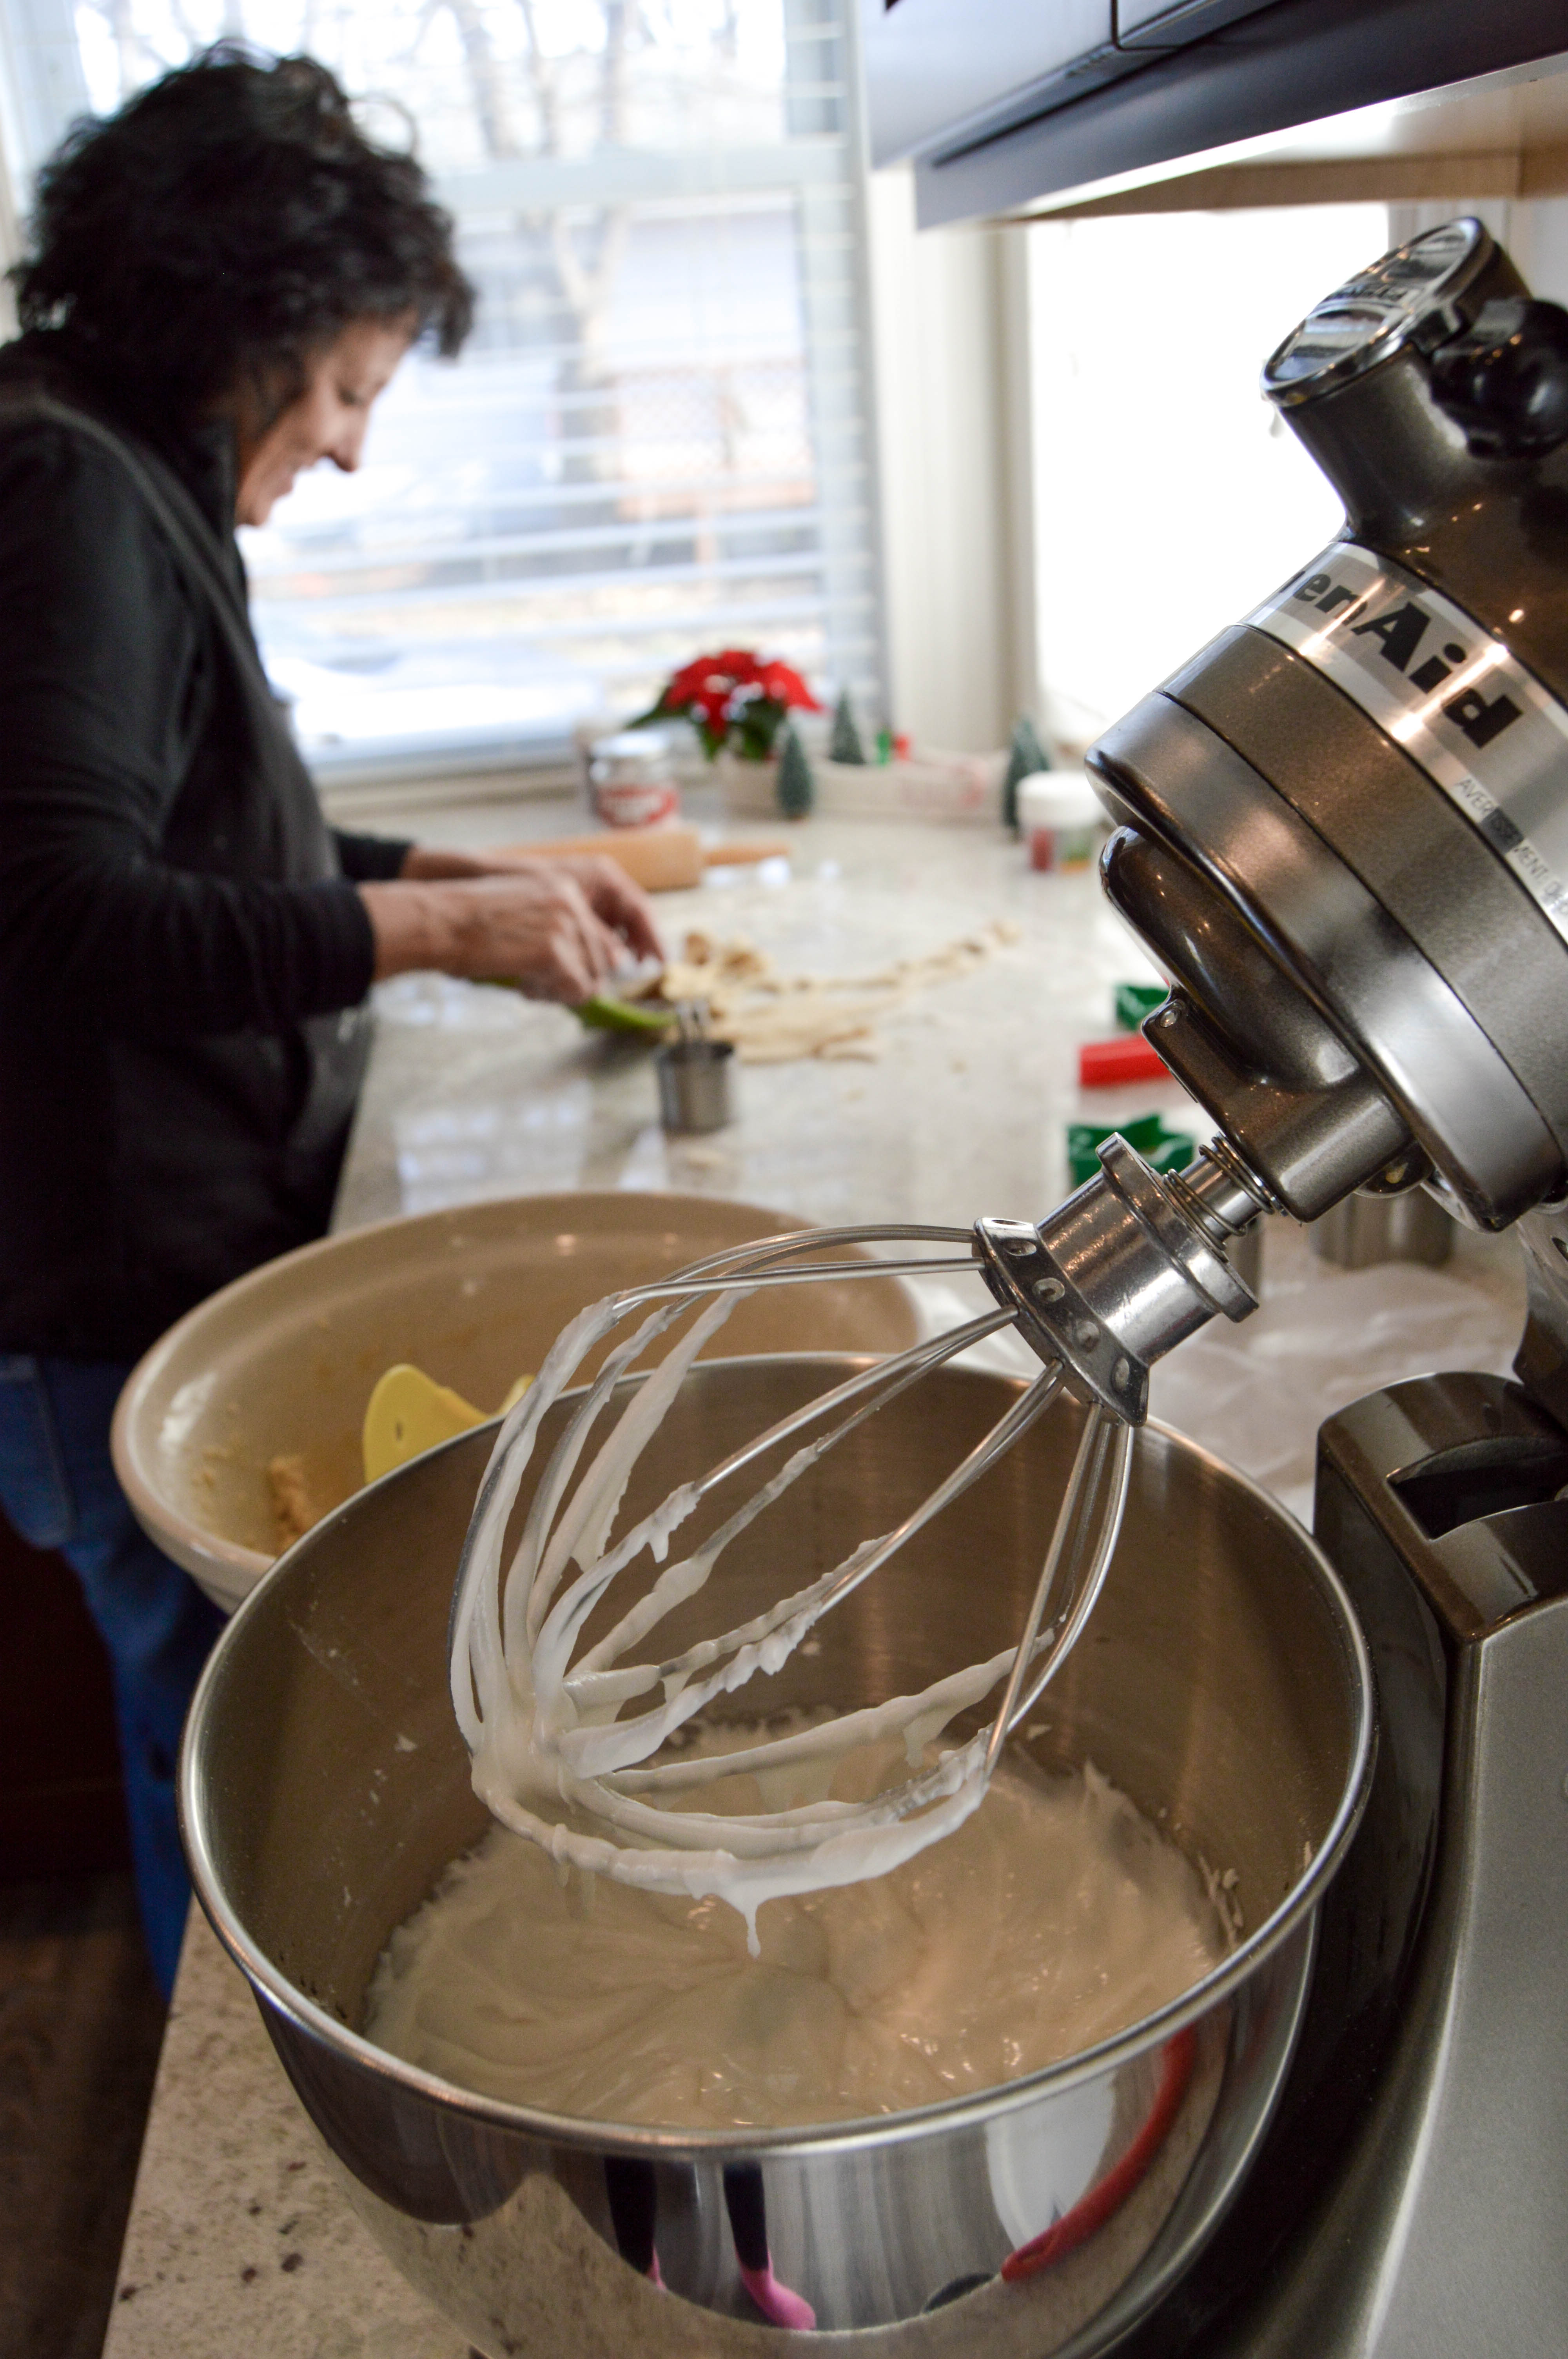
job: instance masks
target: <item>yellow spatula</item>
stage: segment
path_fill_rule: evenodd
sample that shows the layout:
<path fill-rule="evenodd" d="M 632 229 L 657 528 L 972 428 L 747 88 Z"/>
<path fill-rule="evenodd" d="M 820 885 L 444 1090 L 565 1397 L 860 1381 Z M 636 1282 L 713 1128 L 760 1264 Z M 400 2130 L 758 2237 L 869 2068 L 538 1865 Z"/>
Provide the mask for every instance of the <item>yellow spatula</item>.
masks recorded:
<path fill-rule="evenodd" d="M 364 1416 L 362 1442 L 365 1483 L 372 1482 L 434 1446 L 486 1421 L 486 1414 L 449 1387 L 438 1384 L 412 1364 L 398 1364 L 387 1369 L 375 1384 Z M 527 1388 L 532 1377 L 524 1375 L 513 1385 L 500 1408 L 504 1415 Z"/>

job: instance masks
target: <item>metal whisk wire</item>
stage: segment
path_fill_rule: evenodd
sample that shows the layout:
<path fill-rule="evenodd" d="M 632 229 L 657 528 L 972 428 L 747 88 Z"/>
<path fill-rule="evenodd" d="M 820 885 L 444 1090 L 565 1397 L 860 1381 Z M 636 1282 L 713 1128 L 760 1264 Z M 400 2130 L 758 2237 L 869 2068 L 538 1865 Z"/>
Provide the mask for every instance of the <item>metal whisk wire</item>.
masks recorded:
<path fill-rule="evenodd" d="M 970 1231 L 899 1224 L 796 1233 L 730 1248 L 669 1277 L 611 1296 L 572 1321 L 501 1431 L 465 1545 L 451 1622 L 452 1695 L 481 1794 L 499 1818 L 568 1859 L 657 1889 L 722 1890 L 752 1918 L 762 1897 L 879 1873 L 962 1821 L 981 1798 L 1005 1743 L 1075 1644 L 1103 1582 L 1119 1531 L 1130 1463 L 1130 1432 L 1098 1408 L 1089 1411 L 1024 1630 L 1017 1646 L 906 1695 L 714 1756 L 696 1751 L 654 1759 L 682 1724 L 761 1671 L 776 1672 L 816 1625 L 985 1474 L 1044 1413 L 1063 1383 L 1062 1364 L 1051 1360 L 987 1432 L 892 1529 L 861 1538 L 849 1553 L 746 1621 L 660 1659 L 623 1659 L 672 1611 L 700 1591 L 725 1549 L 821 1460 L 931 1370 L 1013 1322 L 1000 1307 L 851 1373 L 669 1494 L 611 1540 L 625 1486 L 692 1361 L 739 1302 L 762 1287 L 978 1270 Z M 1006 1680 L 994 1720 L 871 1801 L 817 1800 L 732 1817 L 659 1801 L 741 1772 L 821 1770 L 852 1746 L 917 1728 L 924 1742 Z M 635 1323 L 588 1385 L 540 1476 L 509 1568 L 501 1571 L 503 1535 L 546 1410 L 573 1379 L 590 1350 L 628 1320 Z M 703 1502 L 759 1462 L 789 1452 L 687 1555 L 666 1563 L 670 1538 Z M 615 1579 L 646 1551 L 657 1569 L 643 1594 L 579 1656 L 585 1626 Z M 686 1312 L 695 1321 L 654 1365 L 632 1379 L 633 1364 Z M 579 1475 L 591 1430 L 631 1380 L 631 1397 Z M 871 1243 L 884 1249 L 877 1257 L 832 1257 Z M 663 1700 L 622 1717 L 623 1707 L 658 1691 Z M 883 1258 L 889 1245 L 928 1249 Z"/>

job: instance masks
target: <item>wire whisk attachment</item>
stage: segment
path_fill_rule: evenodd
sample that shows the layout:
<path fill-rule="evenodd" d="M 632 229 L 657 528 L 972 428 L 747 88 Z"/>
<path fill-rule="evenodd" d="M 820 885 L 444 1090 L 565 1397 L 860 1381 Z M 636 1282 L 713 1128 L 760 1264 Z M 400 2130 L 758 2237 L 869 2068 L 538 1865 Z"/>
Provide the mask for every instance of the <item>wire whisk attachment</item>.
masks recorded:
<path fill-rule="evenodd" d="M 1063 1386 L 1064 1360 L 1050 1355 L 990 1430 L 890 1530 L 834 1538 L 826 1563 L 785 1564 L 785 1591 L 762 1612 L 661 1655 L 659 1625 L 721 1578 L 725 1551 L 855 1431 L 931 1372 L 1016 1320 L 1006 1303 L 842 1377 L 618 1528 L 626 1490 L 694 1362 L 740 1302 L 764 1287 L 987 1273 L 978 1232 L 895 1224 L 811 1231 L 729 1249 L 665 1280 L 615 1293 L 574 1319 L 499 1433 L 465 1544 L 450 1624 L 450 1690 L 479 1795 L 497 1819 L 569 1864 L 656 1891 L 724 1897 L 746 1915 L 753 1953 L 761 1902 L 881 1875 L 955 1830 L 979 1805 L 1009 1734 L 1019 1727 L 1077 1640 L 1107 1576 L 1127 1498 L 1133 1430 L 1098 1399 L 1090 1406 L 1024 1626 L 1015 1645 L 909 1693 L 819 1717 L 720 1753 L 671 1741 L 711 1703 L 782 1668 L 817 1626 L 1030 1431 Z M 585 1386 L 535 1485 L 510 1564 L 502 1565 L 506 1527 L 547 1413 L 607 1336 L 629 1327 Z M 902 1737 L 910 1774 L 866 1800 L 845 1800 L 828 1790 L 846 1755 Z M 704 1808 L 705 1789 L 740 1774 L 758 1780 L 763 1807 L 748 1812 Z M 634 1567 L 642 1582 L 609 1625 L 589 1639 L 589 1620 Z M 975 1734 L 942 1748 L 941 1733 L 999 1690 L 997 1709 Z M 684 1525 L 709 1501 L 719 1516 L 684 1554 L 671 1549 Z M 691 1322 L 650 1365 L 650 1351 L 688 1312 Z"/>

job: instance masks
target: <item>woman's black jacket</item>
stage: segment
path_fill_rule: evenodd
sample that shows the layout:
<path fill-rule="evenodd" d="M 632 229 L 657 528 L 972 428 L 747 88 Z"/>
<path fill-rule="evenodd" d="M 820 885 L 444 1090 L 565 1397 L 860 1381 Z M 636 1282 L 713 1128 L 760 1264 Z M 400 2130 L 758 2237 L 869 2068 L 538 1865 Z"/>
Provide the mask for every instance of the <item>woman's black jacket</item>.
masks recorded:
<path fill-rule="evenodd" d="M 373 934 L 352 879 L 395 875 L 406 846 L 330 832 L 254 653 L 234 537 L 232 434 L 222 426 L 183 434 L 123 402 L 61 355 L 61 338 L 36 333 L 0 350 L 0 1351 L 126 1361 L 198 1299 L 263 1260 L 321 1234 L 327 1223 L 366 1049 Z"/>

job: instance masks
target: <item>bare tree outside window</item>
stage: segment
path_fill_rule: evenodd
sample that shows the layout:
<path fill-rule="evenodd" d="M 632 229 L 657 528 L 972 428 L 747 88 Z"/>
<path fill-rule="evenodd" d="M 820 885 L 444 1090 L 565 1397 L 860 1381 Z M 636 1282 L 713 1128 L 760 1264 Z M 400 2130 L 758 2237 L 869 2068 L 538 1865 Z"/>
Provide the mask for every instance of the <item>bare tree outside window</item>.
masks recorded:
<path fill-rule="evenodd" d="M 581 712 L 633 709 L 708 636 L 754 640 L 875 710 L 881 695 L 860 270 L 860 156 L 839 0 L 77 0 L 71 23 L 89 103 L 101 113 L 223 32 L 321 58 L 362 103 L 374 136 L 410 137 L 458 221 L 463 260 L 482 295 L 477 335 L 456 367 L 415 356 L 379 411 L 365 467 L 351 480 L 317 472 L 247 544 L 258 625 L 273 677 L 296 700 L 302 739 L 324 777 L 384 759 L 518 759 L 558 747 Z"/>

